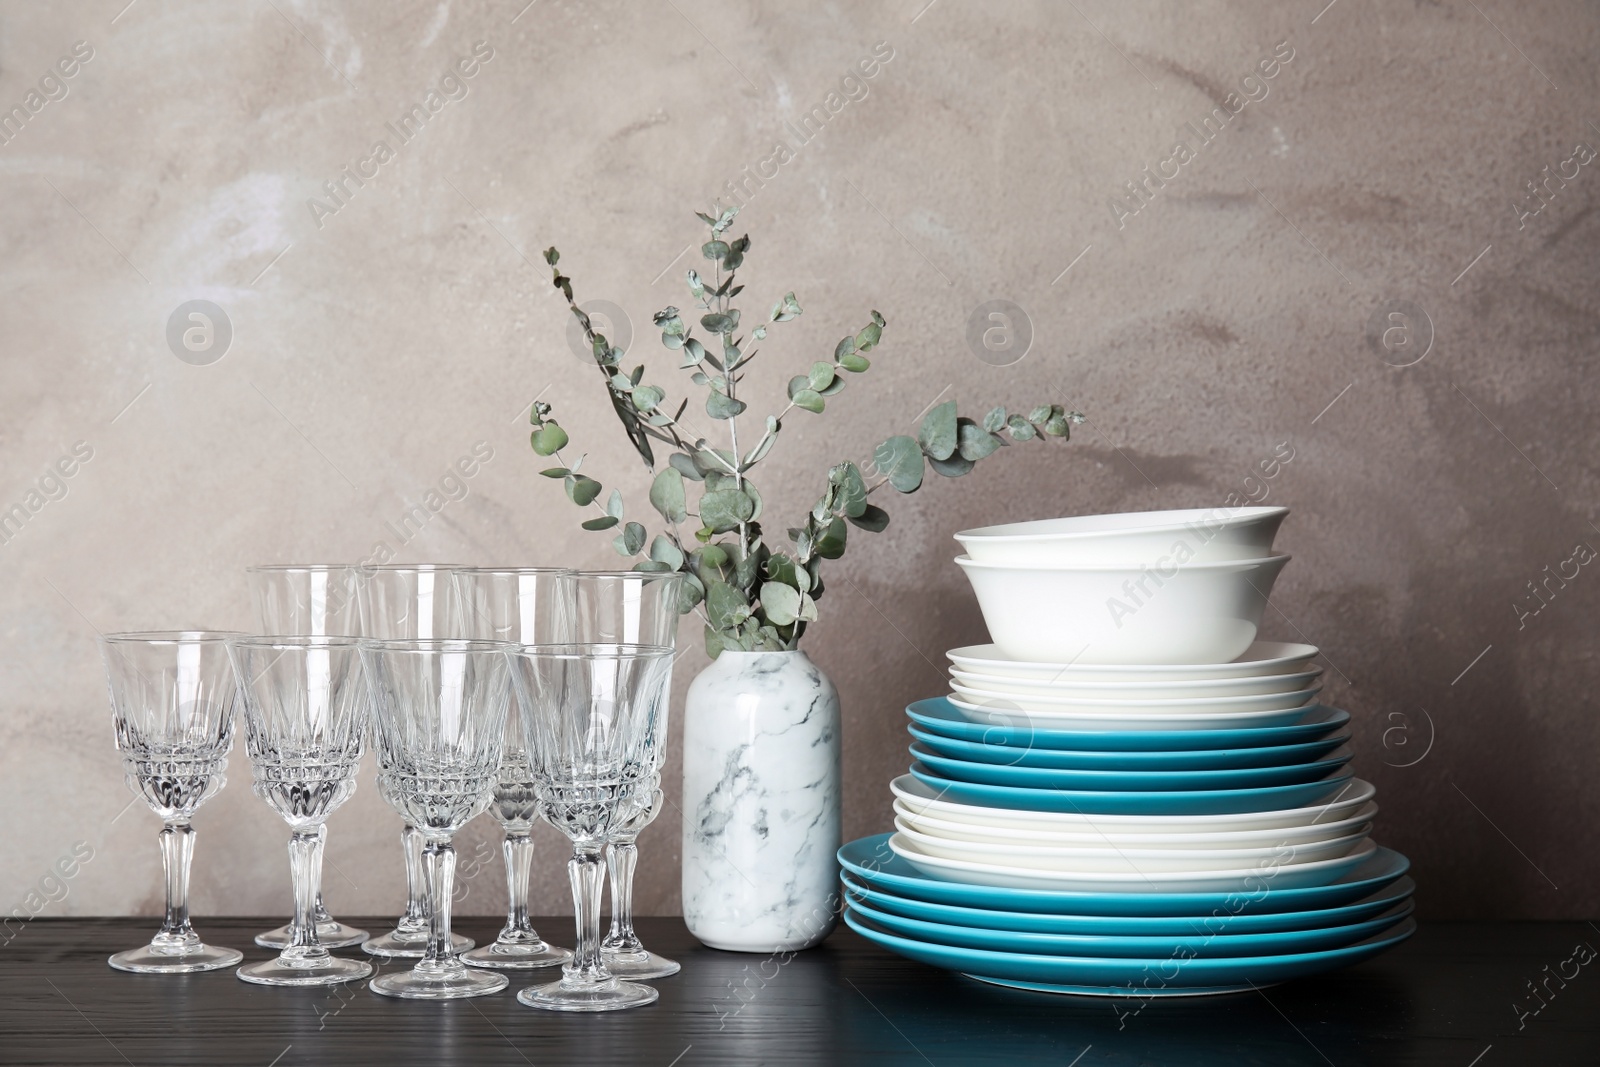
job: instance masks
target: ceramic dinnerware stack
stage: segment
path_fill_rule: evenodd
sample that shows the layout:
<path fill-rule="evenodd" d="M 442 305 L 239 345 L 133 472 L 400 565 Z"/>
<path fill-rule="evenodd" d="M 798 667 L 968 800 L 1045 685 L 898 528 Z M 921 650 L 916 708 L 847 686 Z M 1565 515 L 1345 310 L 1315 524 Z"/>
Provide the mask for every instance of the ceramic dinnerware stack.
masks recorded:
<path fill-rule="evenodd" d="M 956 561 L 971 579 L 994 644 L 952 650 L 951 693 L 909 706 L 912 766 L 893 782 L 895 829 L 842 847 L 847 922 L 859 933 L 903 955 L 991 982 L 1053 992 L 1144 997 L 1244 990 L 1357 962 L 1404 940 L 1414 929 L 1407 859 L 1371 840 L 1375 788 L 1348 772 L 1348 713 L 1319 703 L 1322 673 L 1314 646 L 1256 640 L 1271 585 L 1288 559 L 1270 547 L 1286 508 L 1233 508 L 1069 518 L 958 533 L 967 554 Z"/>

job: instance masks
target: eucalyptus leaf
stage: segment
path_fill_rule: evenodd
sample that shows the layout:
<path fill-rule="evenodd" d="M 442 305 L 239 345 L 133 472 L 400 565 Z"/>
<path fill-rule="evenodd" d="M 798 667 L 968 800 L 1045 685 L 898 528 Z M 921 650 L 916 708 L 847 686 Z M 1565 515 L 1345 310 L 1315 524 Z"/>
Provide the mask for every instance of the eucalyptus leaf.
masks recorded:
<path fill-rule="evenodd" d="M 647 573 L 670 573 L 672 569 L 665 564 L 657 561 L 647 559 L 636 563 L 632 569 L 636 572 Z"/>
<path fill-rule="evenodd" d="M 699 578 L 691 573 L 686 573 L 683 579 L 679 584 L 678 610 L 680 614 L 686 614 L 693 610 L 704 598 L 704 587 Z"/>
<path fill-rule="evenodd" d="M 684 555 L 679 548 L 670 538 L 663 534 L 658 534 L 651 542 L 649 552 L 650 558 L 655 561 L 666 564 L 670 570 L 679 570 L 684 564 Z"/>
<path fill-rule="evenodd" d="M 819 392 L 833 382 L 835 373 L 832 363 L 817 361 L 813 365 L 807 376 L 810 388 Z"/>
<path fill-rule="evenodd" d="M 699 502 L 699 514 L 702 522 L 715 532 L 723 532 L 737 528 L 740 523 L 749 520 L 753 511 L 753 505 L 749 497 L 734 488 L 706 493 Z"/>
<path fill-rule="evenodd" d="M 956 401 L 948 401 L 934 407 L 925 417 L 920 428 L 918 440 L 924 452 L 933 460 L 946 460 L 954 453 L 958 444 Z"/>
<path fill-rule="evenodd" d="M 695 481 L 703 481 L 703 476 L 690 456 L 681 452 L 675 452 L 667 458 L 670 466 L 678 471 L 685 478 Z"/>
<path fill-rule="evenodd" d="M 1044 433 L 1050 436 L 1065 438 L 1070 437 L 1070 421 L 1065 415 L 1053 415 L 1043 426 Z"/>
<path fill-rule="evenodd" d="M 613 489 L 608 499 L 606 507 L 606 513 L 610 516 L 615 517 L 620 519 L 624 512 L 624 502 L 620 490 Z"/>
<path fill-rule="evenodd" d="M 820 396 L 829 397 L 843 391 L 847 383 L 843 376 L 835 378 L 829 385 L 818 392 Z"/>
<path fill-rule="evenodd" d="M 822 413 L 826 403 L 821 394 L 809 388 L 805 388 L 797 391 L 791 399 L 796 406 L 815 413 Z"/>
<path fill-rule="evenodd" d="M 859 516 L 851 516 L 850 521 L 855 525 L 870 532 L 882 532 L 889 523 L 890 516 L 884 509 L 868 503 Z"/>
<path fill-rule="evenodd" d="M 753 483 L 747 479 L 742 483 L 742 491 L 752 502 L 752 510 L 748 521 L 753 522 L 759 520 L 763 510 L 763 501 L 761 496 Z"/>
<path fill-rule="evenodd" d="M 687 516 L 686 496 L 682 473 L 676 465 L 672 465 L 659 472 L 653 480 L 649 495 L 650 502 L 668 523 L 675 524 L 683 522 Z"/>
<path fill-rule="evenodd" d="M 706 583 L 706 601 L 707 617 L 712 626 L 724 631 L 738 627 L 750 616 L 750 608 L 744 593 L 727 582 L 713 580 Z"/>
<path fill-rule="evenodd" d="M 867 487 L 859 469 L 853 462 L 848 461 L 831 468 L 828 480 L 837 486 L 835 507 L 847 517 L 853 518 L 861 515 L 867 507 Z"/>
<path fill-rule="evenodd" d="M 873 461 L 879 471 L 888 478 L 890 485 L 901 493 L 914 492 L 922 483 L 924 471 L 924 456 L 916 441 L 905 435 L 896 435 L 879 444 L 874 451 Z"/>
<path fill-rule="evenodd" d="M 606 515 L 583 521 L 581 525 L 584 530 L 597 531 L 608 529 L 618 525 L 620 520 L 614 515 Z"/>
<path fill-rule="evenodd" d="M 796 621 L 801 605 L 802 593 L 792 586 L 781 582 L 769 581 L 760 586 L 760 600 L 763 611 L 768 621 L 778 626 L 788 626 Z"/>
<path fill-rule="evenodd" d="M 568 444 L 569 438 L 566 432 L 558 425 L 552 421 L 531 432 L 531 445 L 536 454 L 543 456 L 553 455 Z"/>
<path fill-rule="evenodd" d="M 840 358 L 839 363 L 844 369 L 856 373 L 861 373 L 870 368 L 871 364 L 869 360 L 857 352 L 852 352 Z"/>
<path fill-rule="evenodd" d="M 854 346 L 858 349 L 864 351 L 869 350 L 880 342 L 882 327 L 878 322 L 873 322 L 861 330 L 854 339 Z"/>
<path fill-rule="evenodd" d="M 841 361 L 847 356 L 855 352 L 857 347 L 857 342 L 855 338 L 850 336 L 845 336 L 836 346 L 834 355 L 835 361 Z"/>
<path fill-rule="evenodd" d="M 999 406 L 990 410 L 985 416 L 982 423 L 984 429 L 992 433 L 997 433 L 1005 427 L 1007 414 L 1005 407 Z"/>
<path fill-rule="evenodd" d="M 799 621 L 804 622 L 817 621 L 818 613 L 815 601 L 811 596 L 802 594 L 800 598 L 800 607 L 796 614 Z"/>
<path fill-rule="evenodd" d="M 1036 431 L 1033 425 L 1020 415 L 1012 415 L 1008 420 L 1008 428 L 1013 440 L 1022 441 L 1030 440 L 1036 436 Z"/>
<path fill-rule="evenodd" d="M 720 240 L 713 240 L 702 245 L 702 254 L 705 259 L 710 260 L 720 259 L 728 254 L 730 250 L 728 244 Z"/>
<path fill-rule="evenodd" d="M 555 467 L 542 470 L 539 473 L 546 478 L 559 479 L 565 478 L 570 472 L 567 468 L 561 467 Z"/>
<path fill-rule="evenodd" d="M 735 320 L 725 314 L 713 312 L 703 316 L 700 321 L 703 328 L 709 332 L 720 334 L 735 327 Z"/>
<path fill-rule="evenodd" d="M 952 455 L 949 459 L 941 460 L 929 459 L 929 464 L 939 475 L 952 478 L 964 476 L 974 468 L 974 461 L 959 455 Z"/>
<path fill-rule="evenodd" d="M 1028 422 L 1035 424 L 1042 424 L 1050 418 L 1053 413 L 1052 405 L 1041 405 L 1033 409 L 1028 416 Z"/>
<path fill-rule="evenodd" d="M 632 393 L 633 402 L 637 410 L 644 413 L 654 410 L 664 398 L 664 393 L 659 387 L 644 385 L 635 388 Z"/>
<path fill-rule="evenodd" d="M 816 554 L 828 559 L 837 559 L 843 555 L 846 545 L 848 526 L 843 518 L 834 518 L 817 541 L 815 547 Z"/>
<path fill-rule="evenodd" d="M 713 391 L 709 393 L 706 400 L 705 409 L 708 415 L 715 419 L 727 419 L 735 417 L 745 411 L 747 406 L 743 401 L 727 396 L 722 393 Z"/>
<path fill-rule="evenodd" d="M 566 488 L 568 496 L 572 501 L 580 506 L 586 506 L 594 501 L 603 488 L 600 482 L 585 475 L 570 475 L 566 480 Z"/>
<path fill-rule="evenodd" d="M 638 554 L 643 548 L 648 533 L 641 523 L 629 522 L 624 527 L 620 536 L 626 549 L 626 554 L 631 556 Z"/>
<path fill-rule="evenodd" d="M 1002 447 L 1002 440 L 970 419 L 961 418 L 958 422 L 958 447 L 960 456 L 973 462 L 985 458 Z"/>

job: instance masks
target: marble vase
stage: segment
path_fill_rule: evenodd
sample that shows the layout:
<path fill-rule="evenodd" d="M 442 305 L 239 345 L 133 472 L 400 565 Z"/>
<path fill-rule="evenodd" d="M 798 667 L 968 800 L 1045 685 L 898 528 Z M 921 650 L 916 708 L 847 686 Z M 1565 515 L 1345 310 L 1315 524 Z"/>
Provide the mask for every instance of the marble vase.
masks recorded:
<path fill-rule="evenodd" d="M 711 948 L 748 952 L 782 952 L 812 947 L 828 935 L 837 921 L 839 885 L 836 852 L 840 844 L 840 711 L 836 687 L 802 651 L 754 652 L 725 651 L 692 681 L 685 703 L 683 774 L 682 882 L 684 919 L 692 934 Z"/>

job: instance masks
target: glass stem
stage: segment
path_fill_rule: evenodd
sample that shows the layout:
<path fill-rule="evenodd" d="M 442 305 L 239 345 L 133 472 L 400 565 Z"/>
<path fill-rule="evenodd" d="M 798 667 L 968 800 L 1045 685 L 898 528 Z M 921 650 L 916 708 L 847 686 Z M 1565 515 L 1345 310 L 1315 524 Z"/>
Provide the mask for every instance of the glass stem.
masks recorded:
<path fill-rule="evenodd" d="M 404 852 L 407 901 L 405 910 L 399 925 L 402 930 L 420 932 L 427 928 L 427 909 L 425 901 L 423 861 L 424 838 L 419 830 L 407 823 L 402 831 L 402 844 Z"/>
<path fill-rule="evenodd" d="M 292 832 L 288 846 L 294 895 L 294 911 L 289 944 L 282 952 L 282 958 L 298 962 L 309 963 L 326 959 L 330 952 L 319 943 L 316 929 L 315 908 L 320 886 L 324 839 L 324 828 L 320 826 L 313 830 Z"/>
<path fill-rule="evenodd" d="M 530 871 L 533 854 L 533 844 L 529 834 L 507 832 L 503 842 L 503 854 L 506 872 L 508 896 L 508 908 L 506 924 L 501 936 L 503 940 L 510 940 L 531 930 L 528 905 Z"/>
<path fill-rule="evenodd" d="M 199 945 L 199 941 L 190 924 L 188 900 L 189 877 L 193 851 L 194 830 L 188 823 L 168 822 L 160 833 L 166 884 L 166 910 L 164 922 L 155 942 L 177 952 L 189 950 Z"/>
<path fill-rule="evenodd" d="M 630 950 L 635 948 L 636 937 L 633 928 L 632 890 L 637 859 L 637 846 L 632 839 L 611 842 L 607 849 L 607 862 L 610 878 L 611 902 L 611 925 L 605 944 L 608 948 Z"/>
<path fill-rule="evenodd" d="M 455 962 L 451 932 L 451 908 L 456 855 L 450 840 L 426 841 L 422 855 L 427 881 L 428 942 L 421 966 L 427 968 L 442 968 Z"/>
<path fill-rule="evenodd" d="M 316 924 L 326 924 L 335 921 L 325 907 L 320 886 L 320 868 L 319 866 L 318 883 L 312 912 L 313 920 Z M 318 826 L 318 833 L 325 846 L 326 834 L 326 824 Z"/>
<path fill-rule="evenodd" d="M 600 957 L 600 912 L 603 872 L 598 845 L 577 844 L 568 867 L 575 908 L 576 945 L 573 959 L 564 965 L 564 981 L 584 985 L 592 985 L 612 980 Z"/>

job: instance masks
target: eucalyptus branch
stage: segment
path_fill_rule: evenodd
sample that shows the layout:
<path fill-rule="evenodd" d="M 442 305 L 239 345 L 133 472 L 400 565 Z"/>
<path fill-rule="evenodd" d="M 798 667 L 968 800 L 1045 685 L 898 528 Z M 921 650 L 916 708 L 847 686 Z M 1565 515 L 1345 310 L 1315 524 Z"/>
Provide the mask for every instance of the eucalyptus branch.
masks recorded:
<path fill-rule="evenodd" d="M 775 551 L 762 540 L 763 499 L 748 475 L 775 445 L 786 419 L 797 408 L 820 415 L 853 375 L 865 373 L 887 323 L 875 310 L 864 327 L 836 343 L 831 359 L 819 360 L 788 382 L 788 403 L 775 415 L 766 415 L 764 429 L 748 453 L 742 453 L 737 422 L 748 406 L 737 396 L 744 369 L 757 355 L 771 325 L 793 320 L 803 312 L 792 291 L 774 305 L 767 321 L 741 336 L 737 273 L 751 244 L 748 235 L 726 240 L 736 209 L 696 214 L 711 230 L 701 254 L 716 265 L 709 283 L 690 269 L 685 278 L 705 336 L 721 340 L 721 355 L 707 349 L 675 306 L 654 315 L 664 348 L 680 353 L 680 366 L 704 390 L 706 415 L 728 424 L 729 450 L 717 448 L 681 421 L 688 400 L 669 412 L 664 390 L 645 382 L 643 365 L 626 374 L 619 368 L 623 353 L 597 332 L 573 299 L 570 280 L 555 269 L 560 255 L 553 247 L 545 253 L 556 285 L 584 330 L 620 421 L 651 474 L 649 502 L 666 524 L 654 537 L 640 521 L 624 521 L 624 499 L 615 488 L 601 506 L 601 483 L 561 457 L 569 437 L 551 416 L 550 404 L 535 402 L 530 414 L 533 449 L 561 463 L 540 473 L 563 482 L 570 500 L 602 512 L 581 524 L 592 531 L 619 527 L 612 545 L 640 571 L 677 571 L 685 574 L 680 611 L 694 610 L 704 619 L 707 652 L 793 649 L 818 615 L 823 561 L 843 555 L 850 525 L 872 532 L 886 529 L 890 515 L 867 499 L 886 484 L 905 494 L 920 489 L 927 469 L 949 478 L 964 476 L 980 461 L 1012 443 L 1066 437 L 1081 415 L 1054 404 L 1038 405 L 1025 415 L 994 407 L 980 420 L 959 416 L 954 400 L 934 407 L 923 419 L 916 436 L 898 435 L 879 443 L 868 466 L 871 479 L 852 461 L 831 467 L 824 494 L 787 534 L 791 546 Z M 665 465 L 657 470 L 651 440 L 673 447 Z M 681 525 L 692 516 L 700 524 L 691 541 L 683 536 Z M 701 484 L 690 507 L 689 483 Z"/>

